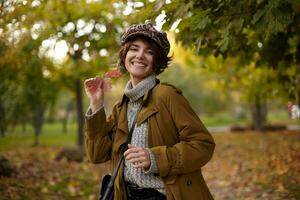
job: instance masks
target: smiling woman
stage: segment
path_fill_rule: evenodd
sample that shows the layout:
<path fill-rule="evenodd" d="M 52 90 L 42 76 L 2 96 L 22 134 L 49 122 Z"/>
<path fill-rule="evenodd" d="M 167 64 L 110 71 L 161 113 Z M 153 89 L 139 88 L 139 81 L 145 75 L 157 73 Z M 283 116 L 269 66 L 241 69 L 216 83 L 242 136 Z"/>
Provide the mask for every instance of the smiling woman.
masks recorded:
<path fill-rule="evenodd" d="M 111 160 L 111 170 L 117 169 L 114 181 L 114 199 L 120 200 L 127 199 L 163 200 L 168 199 L 185 200 L 183 199 L 196 200 L 200 199 L 207 200 L 213 199 L 202 176 L 201 169 L 211 158 L 214 150 L 215 144 L 213 139 L 180 91 L 172 85 L 160 83 L 156 76 L 164 71 L 170 61 L 169 53 L 170 45 L 166 33 L 157 31 L 151 23 L 146 23 L 139 25 L 133 25 L 122 35 L 118 66 L 128 71 L 130 78 L 124 90 L 123 98 L 114 106 L 112 115 L 107 118 L 104 109 L 104 81 L 98 77 L 90 78 L 85 81 L 85 91 L 90 101 L 90 105 L 86 114 L 86 129 L 85 136 L 86 150 L 89 160 L 95 163 L 100 163 Z"/>
<path fill-rule="evenodd" d="M 137 39 L 130 43 L 130 46 L 125 59 L 125 65 L 126 69 L 129 73 L 134 87 L 136 85 L 145 78 L 154 73 L 153 60 L 153 52 L 148 42 L 144 40 L 140 39 Z"/>

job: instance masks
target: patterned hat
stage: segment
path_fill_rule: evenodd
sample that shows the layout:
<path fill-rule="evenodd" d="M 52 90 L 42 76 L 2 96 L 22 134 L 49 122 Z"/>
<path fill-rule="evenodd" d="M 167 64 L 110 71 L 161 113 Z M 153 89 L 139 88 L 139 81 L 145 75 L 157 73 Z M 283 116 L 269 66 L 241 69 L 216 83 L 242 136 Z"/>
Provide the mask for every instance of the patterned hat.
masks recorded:
<path fill-rule="evenodd" d="M 152 23 L 148 22 L 144 24 L 134 24 L 130 26 L 127 30 L 121 37 L 121 45 L 123 45 L 131 39 L 138 36 L 143 36 L 147 37 L 155 42 L 158 46 L 162 48 L 164 52 L 168 55 L 170 48 L 170 44 L 167 38 L 167 34 L 166 33 L 161 31 L 157 31 L 154 27 Z"/>

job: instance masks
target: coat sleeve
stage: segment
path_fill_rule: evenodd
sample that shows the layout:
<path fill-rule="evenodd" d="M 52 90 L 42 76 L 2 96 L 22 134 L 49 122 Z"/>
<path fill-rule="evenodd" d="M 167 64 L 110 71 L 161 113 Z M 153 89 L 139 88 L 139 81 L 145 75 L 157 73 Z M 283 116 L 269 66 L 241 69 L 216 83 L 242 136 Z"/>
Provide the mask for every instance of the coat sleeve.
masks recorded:
<path fill-rule="evenodd" d="M 105 113 L 104 108 L 102 108 L 94 114 L 85 118 L 85 147 L 88 159 L 92 162 L 95 163 L 100 163 L 108 161 L 111 157 L 112 143 L 112 135 L 114 131 L 115 124 L 115 120 L 112 114 L 109 118 L 106 118 L 106 114 Z"/>
<path fill-rule="evenodd" d="M 215 146 L 214 140 L 197 115 L 190 106 L 188 102 L 178 90 L 169 87 L 168 91 L 164 91 L 160 98 L 162 98 L 160 102 L 163 103 L 171 116 L 177 129 L 179 142 L 170 147 L 164 146 L 159 146 L 151 148 L 151 150 L 155 156 L 158 166 L 160 176 L 163 177 L 171 176 L 179 174 L 189 173 L 198 170 L 208 162 L 212 157 Z M 169 133 L 161 133 L 165 135 Z"/>

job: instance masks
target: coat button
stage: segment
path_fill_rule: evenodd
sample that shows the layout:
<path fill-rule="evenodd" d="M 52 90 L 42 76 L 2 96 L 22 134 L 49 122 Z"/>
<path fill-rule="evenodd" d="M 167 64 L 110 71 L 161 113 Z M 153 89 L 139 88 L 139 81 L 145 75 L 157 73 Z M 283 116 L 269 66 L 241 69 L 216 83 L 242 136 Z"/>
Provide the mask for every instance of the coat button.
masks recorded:
<path fill-rule="evenodd" d="M 187 183 L 187 187 L 188 186 L 192 184 L 192 181 L 191 180 L 187 180 L 186 185 Z"/>

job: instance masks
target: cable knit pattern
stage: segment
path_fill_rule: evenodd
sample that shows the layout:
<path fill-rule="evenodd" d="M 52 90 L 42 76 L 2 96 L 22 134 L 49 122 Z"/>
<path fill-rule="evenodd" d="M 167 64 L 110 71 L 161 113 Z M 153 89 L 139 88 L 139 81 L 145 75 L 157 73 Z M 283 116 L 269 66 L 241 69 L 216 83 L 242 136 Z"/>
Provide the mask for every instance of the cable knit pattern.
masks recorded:
<path fill-rule="evenodd" d="M 134 168 L 129 162 L 125 161 L 125 167 L 124 172 L 125 180 L 132 183 L 144 188 L 153 188 L 164 194 L 165 194 L 165 189 L 164 184 L 161 178 L 153 175 L 153 172 L 157 173 L 158 172 L 156 163 L 155 158 L 151 151 L 147 149 L 150 154 L 151 164 L 150 170 L 146 172 L 142 169 L 138 168 Z M 155 86 L 155 75 L 151 75 L 139 83 L 133 88 L 130 80 L 125 87 L 125 94 L 129 99 L 128 107 L 127 111 L 128 127 L 131 127 L 135 116 L 137 113 L 138 109 L 142 102 L 142 98 L 145 93 Z M 138 147 L 148 148 L 148 124 L 146 120 L 139 126 L 135 126 L 135 128 L 132 135 L 131 144 Z"/>

